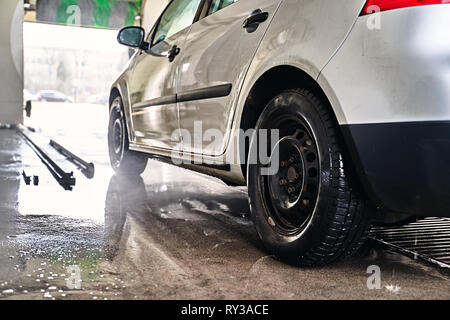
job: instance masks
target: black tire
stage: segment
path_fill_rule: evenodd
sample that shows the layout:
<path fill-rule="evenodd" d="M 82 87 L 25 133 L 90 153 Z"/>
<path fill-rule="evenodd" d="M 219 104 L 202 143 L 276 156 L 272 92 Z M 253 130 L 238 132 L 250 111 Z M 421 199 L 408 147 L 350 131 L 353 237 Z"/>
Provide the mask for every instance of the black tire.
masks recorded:
<path fill-rule="evenodd" d="M 110 114 L 108 132 L 108 142 L 110 162 L 112 167 L 117 173 L 125 175 L 134 176 L 139 175 L 144 172 L 148 162 L 148 158 L 143 154 L 129 150 L 128 132 L 123 107 L 121 96 L 117 96 L 113 101 L 110 107 Z"/>
<path fill-rule="evenodd" d="M 253 137 L 249 153 L 248 172 L 248 186 L 251 211 L 256 230 L 265 246 L 271 253 L 288 262 L 302 266 L 321 266 L 353 253 L 361 246 L 368 232 L 370 219 L 366 208 L 364 198 L 353 189 L 343 157 L 339 141 L 337 124 L 326 105 L 310 91 L 302 89 L 296 89 L 283 92 L 270 101 L 257 122 L 256 129 L 279 129 L 280 139 L 275 148 L 266 150 L 278 150 L 280 155 L 280 168 L 275 175 L 263 175 L 261 170 L 264 166 L 259 159 L 252 164 L 250 158 L 258 152 L 258 141 Z"/>

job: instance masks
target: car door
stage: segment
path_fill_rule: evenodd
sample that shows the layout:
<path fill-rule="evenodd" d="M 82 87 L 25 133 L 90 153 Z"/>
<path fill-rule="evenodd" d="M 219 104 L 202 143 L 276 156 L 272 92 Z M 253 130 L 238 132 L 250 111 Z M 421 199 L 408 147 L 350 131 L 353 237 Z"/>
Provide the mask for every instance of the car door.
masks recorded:
<path fill-rule="evenodd" d="M 232 120 L 234 103 L 238 97 L 241 86 L 251 61 L 266 30 L 279 5 L 280 0 L 207 0 L 202 14 L 206 16 L 192 26 L 183 49 L 183 55 L 179 63 L 180 73 L 178 81 L 178 103 L 180 114 L 180 127 L 183 134 L 183 150 L 198 154 L 211 155 L 221 155 L 225 150 L 228 137 L 227 132 Z M 202 138 L 210 132 L 214 137 L 212 142 Z M 244 22 L 250 22 L 245 29 Z"/>
<path fill-rule="evenodd" d="M 180 53 L 190 28 L 196 16 L 198 8 L 202 0 L 173 0 L 165 9 L 149 36 L 149 50 L 141 51 L 135 58 L 135 64 L 132 76 L 129 82 L 132 122 L 136 144 L 151 147 L 166 149 L 175 149 L 179 143 L 177 136 L 179 132 L 179 125 L 176 98 L 177 55 Z"/>

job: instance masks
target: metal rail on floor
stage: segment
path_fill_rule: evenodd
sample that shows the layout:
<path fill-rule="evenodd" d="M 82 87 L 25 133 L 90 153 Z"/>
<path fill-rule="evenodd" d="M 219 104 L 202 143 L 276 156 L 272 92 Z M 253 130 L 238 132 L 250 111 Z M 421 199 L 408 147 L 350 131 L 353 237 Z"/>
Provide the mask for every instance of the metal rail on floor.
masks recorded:
<path fill-rule="evenodd" d="M 68 150 L 58 143 L 53 140 L 50 140 L 50 145 L 57 151 L 64 156 L 71 162 L 77 166 L 81 171 L 88 179 L 92 179 L 94 177 L 95 171 L 95 167 L 93 163 L 89 163 L 85 161 Z"/>
<path fill-rule="evenodd" d="M 76 184 L 76 180 L 73 175 L 73 172 L 66 172 L 53 161 L 47 153 L 46 153 L 33 142 L 21 129 L 17 129 L 17 131 L 24 139 L 30 147 L 36 154 L 44 164 L 59 184 L 66 190 L 71 191 Z"/>
<path fill-rule="evenodd" d="M 411 258 L 429 263 L 450 272 L 450 218 L 427 218 L 398 227 L 376 227 L 372 228 L 369 238 L 379 243 L 392 250 L 410 257 Z"/>

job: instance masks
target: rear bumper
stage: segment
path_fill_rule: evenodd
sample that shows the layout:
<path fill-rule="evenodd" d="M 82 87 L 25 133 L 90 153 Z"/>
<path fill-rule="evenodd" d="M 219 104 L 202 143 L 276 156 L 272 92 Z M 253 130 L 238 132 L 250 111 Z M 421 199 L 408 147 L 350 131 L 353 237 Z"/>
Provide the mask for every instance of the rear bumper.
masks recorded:
<path fill-rule="evenodd" d="M 379 26 L 374 25 L 376 14 L 360 17 L 340 49 L 322 71 L 318 81 L 328 97 L 341 127 L 357 171 L 367 193 L 377 205 L 386 211 L 399 213 L 394 217 L 421 216 L 450 216 L 450 38 L 447 33 L 450 28 L 450 4 L 440 4 L 392 10 L 380 13 Z"/>
<path fill-rule="evenodd" d="M 349 150 L 357 169 L 360 178 L 367 193 L 378 206 L 388 211 L 403 213 L 407 216 L 450 216 L 450 121 L 390 123 L 345 125 L 341 126 Z"/>

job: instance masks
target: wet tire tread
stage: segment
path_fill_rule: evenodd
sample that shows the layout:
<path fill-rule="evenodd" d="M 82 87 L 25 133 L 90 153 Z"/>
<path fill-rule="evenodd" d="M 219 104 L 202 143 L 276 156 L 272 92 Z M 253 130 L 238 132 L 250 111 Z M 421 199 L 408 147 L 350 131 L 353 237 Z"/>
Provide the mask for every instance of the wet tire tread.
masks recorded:
<path fill-rule="evenodd" d="M 297 260 L 301 265 L 308 266 L 319 266 L 333 262 L 341 258 L 352 254 L 358 250 L 365 240 L 369 231 L 369 220 L 364 199 L 351 188 L 345 168 L 340 145 L 340 140 L 336 129 L 336 125 L 330 115 L 327 107 L 311 92 L 305 89 L 295 89 L 286 91 L 288 93 L 295 93 L 301 95 L 310 101 L 317 109 L 326 130 L 332 167 L 330 171 L 330 175 L 331 184 L 327 200 L 326 228 L 321 229 L 321 239 Z"/>

